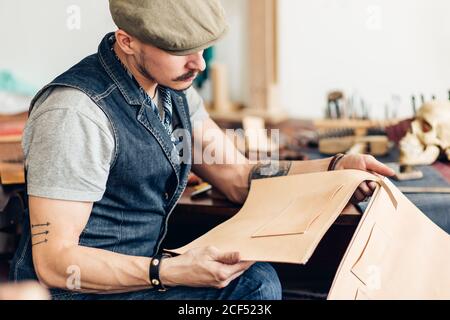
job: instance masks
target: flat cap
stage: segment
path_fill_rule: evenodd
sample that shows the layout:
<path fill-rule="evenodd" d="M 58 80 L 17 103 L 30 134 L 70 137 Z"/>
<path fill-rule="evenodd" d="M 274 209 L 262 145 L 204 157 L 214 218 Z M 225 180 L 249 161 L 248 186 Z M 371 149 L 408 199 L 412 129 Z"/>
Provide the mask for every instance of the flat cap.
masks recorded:
<path fill-rule="evenodd" d="M 188 55 L 202 50 L 211 46 L 225 34 L 228 28 L 224 10 L 219 0 L 109 0 L 111 14 L 116 26 L 143 42 L 154 46 L 175 55 Z"/>

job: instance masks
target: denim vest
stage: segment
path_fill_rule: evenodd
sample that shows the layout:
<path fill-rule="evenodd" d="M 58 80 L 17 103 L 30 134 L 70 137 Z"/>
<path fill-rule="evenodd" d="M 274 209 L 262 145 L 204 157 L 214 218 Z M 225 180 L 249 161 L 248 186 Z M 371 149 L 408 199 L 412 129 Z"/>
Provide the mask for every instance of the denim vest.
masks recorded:
<path fill-rule="evenodd" d="M 54 80 L 39 92 L 32 102 L 30 112 L 41 95 L 50 87 L 69 87 L 78 89 L 88 95 L 107 116 L 113 128 L 115 141 L 115 153 L 104 196 L 100 201 L 94 204 L 89 220 L 79 239 L 79 246 L 97 248 L 132 256 L 151 257 L 161 250 L 161 244 L 167 233 L 167 224 L 171 213 L 186 187 L 191 166 L 190 161 L 181 162 L 179 153 L 160 120 L 146 100 L 144 95 L 116 58 L 111 48 L 111 33 L 102 40 L 97 54 L 88 57 Z M 15 281 L 29 279 L 37 279 L 33 266 L 30 234 L 29 217 L 26 213 L 22 237 L 11 267 L 10 278 Z M 173 113 L 178 125 L 188 133 L 189 138 L 183 140 L 183 152 L 189 152 L 182 157 L 190 160 L 192 149 L 190 136 L 192 132 L 188 106 L 184 92 L 171 91 Z M 63 290 L 51 290 L 55 293 Z"/>

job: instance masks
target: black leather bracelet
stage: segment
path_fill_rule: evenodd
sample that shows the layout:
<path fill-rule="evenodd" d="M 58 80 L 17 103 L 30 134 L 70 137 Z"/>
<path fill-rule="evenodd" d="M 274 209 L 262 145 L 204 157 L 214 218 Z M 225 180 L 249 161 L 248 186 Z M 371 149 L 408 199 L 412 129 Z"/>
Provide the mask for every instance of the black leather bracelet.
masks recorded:
<path fill-rule="evenodd" d="M 159 274 L 161 262 L 163 259 L 172 257 L 168 254 L 164 253 L 159 253 L 151 259 L 149 270 L 149 275 L 150 281 L 154 289 L 156 289 L 161 292 L 167 291 L 167 289 L 161 282 Z"/>
<path fill-rule="evenodd" d="M 335 170 L 338 163 L 338 162 L 346 155 L 341 153 L 336 155 L 332 158 L 332 159 L 329 165 L 328 170 L 329 171 L 333 171 Z"/>

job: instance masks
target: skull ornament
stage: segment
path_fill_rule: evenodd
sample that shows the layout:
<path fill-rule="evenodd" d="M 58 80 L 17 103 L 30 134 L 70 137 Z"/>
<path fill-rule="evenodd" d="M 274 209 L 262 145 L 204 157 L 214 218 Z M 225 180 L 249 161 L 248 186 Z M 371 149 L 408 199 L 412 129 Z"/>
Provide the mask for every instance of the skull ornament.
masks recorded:
<path fill-rule="evenodd" d="M 443 152 L 450 161 L 450 101 L 433 101 L 423 105 L 417 114 L 415 119 L 411 125 L 410 131 L 400 142 L 400 164 L 408 166 L 423 165 L 432 165 Z"/>

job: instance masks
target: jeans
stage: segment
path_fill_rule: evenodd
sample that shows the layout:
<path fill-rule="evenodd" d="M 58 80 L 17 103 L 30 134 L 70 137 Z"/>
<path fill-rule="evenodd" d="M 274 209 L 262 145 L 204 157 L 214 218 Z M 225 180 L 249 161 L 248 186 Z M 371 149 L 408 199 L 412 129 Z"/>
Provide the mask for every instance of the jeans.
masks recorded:
<path fill-rule="evenodd" d="M 72 293 L 59 296 L 57 295 L 53 296 L 53 300 L 251 300 L 282 300 L 282 291 L 280 282 L 277 274 L 273 267 L 268 263 L 256 263 L 250 268 L 239 278 L 230 283 L 230 285 L 223 289 L 178 287 L 172 288 L 165 292 L 159 292 L 153 289 L 129 293 L 105 295 L 97 294 L 88 294 Z"/>

